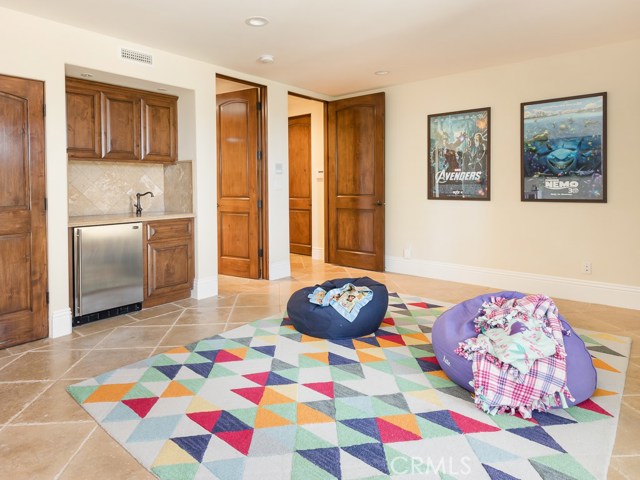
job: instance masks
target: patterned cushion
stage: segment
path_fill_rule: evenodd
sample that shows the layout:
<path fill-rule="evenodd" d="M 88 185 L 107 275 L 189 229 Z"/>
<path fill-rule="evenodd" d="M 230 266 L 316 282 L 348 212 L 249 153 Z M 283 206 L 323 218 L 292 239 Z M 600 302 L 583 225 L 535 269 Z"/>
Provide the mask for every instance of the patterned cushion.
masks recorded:
<path fill-rule="evenodd" d="M 314 337 L 332 339 L 354 338 L 370 334 L 377 330 L 385 316 L 388 305 L 388 292 L 386 286 L 368 277 L 359 278 L 343 278 L 326 281 L 322 284 L 304 288 L 295 292 L 288 301 L 287 308 L 287 313 L 294 327 L 300 332 Z M 308 296 L 319 286 L 327 291 L 344 286 L 347 282 L 359 286 L 365 286 L 373 291 L 373 297 L 370 302 L 363 306 L 355 320 L 351 322 L 344 318 L 331 306 L 321 306 L 310 302 Z"/>

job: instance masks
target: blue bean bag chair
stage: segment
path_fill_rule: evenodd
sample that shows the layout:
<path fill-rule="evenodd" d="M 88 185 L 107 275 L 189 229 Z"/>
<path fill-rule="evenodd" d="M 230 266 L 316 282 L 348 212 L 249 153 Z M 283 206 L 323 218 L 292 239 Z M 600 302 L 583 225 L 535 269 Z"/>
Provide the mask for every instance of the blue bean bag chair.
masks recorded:
<path fill-rule="evenodd" d="M 341 339 L 354 338 L 367 335 L 376 331 L 385 317 L 388 305 L 388 292 L 386 286 L 368 277 L 359 278 L 344 278 L 329 280 L 320 285 L 304 288 L 295 292 L 290 298 L 287 305 L 288 316 L 294 327 L 301 333 L 315 337 L 329 339 Z M 308 296 L 319 286 L 326 291 L 342 287 L 347 283 L 351 283 L 356 286 L 365 286 L 372 290 L 373 296 L 371 300 L 361 308 L 356 318 L 351 322 L 346 319 L 331 306 L 321 306 L 310 302 Z"/>
<path fill-rule="evenodd" d="M 489 301 L 491 297 L 501 297 L 509 299 L 525 297 L 522 293 L 510 291 L 504 291 L 496 293 L 485 294 L 465 301 L 451 308 L 438 317 L 432 328 L 432 343 L 435 355 L 441 367 L 450 379 L 461 387 L 473 392 L 473 388 L 468 384 L 473 378 L 472 362 L 454 352 L 459 343 L 477 335 L 474 326 L 474 321 L 482 304 Z M 576 400 L 567 403 L 572 406 L 591 397 L 596 388 L 597 380 L 597 374 L 590 354 L 581 338 L 573 330 L 561 314 L 559 318 L 565 329 L 571 332 L 569 336 L 564 336 L 565 349 L 567 354 L 566 362 L 567 366 L 567 387 Z"/>

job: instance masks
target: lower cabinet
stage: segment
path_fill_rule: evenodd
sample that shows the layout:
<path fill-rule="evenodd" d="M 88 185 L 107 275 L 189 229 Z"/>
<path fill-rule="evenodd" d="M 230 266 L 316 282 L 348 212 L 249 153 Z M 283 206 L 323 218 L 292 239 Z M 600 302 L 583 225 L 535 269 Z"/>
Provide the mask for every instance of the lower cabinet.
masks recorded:
<path fill-rule="evenodd" d="M 194 279 L 194 250 L 193 219 L 182 219 L 145 222 L 144 255 L 144 296 L 143 307 L 149 307 L 190 297 Z"/>

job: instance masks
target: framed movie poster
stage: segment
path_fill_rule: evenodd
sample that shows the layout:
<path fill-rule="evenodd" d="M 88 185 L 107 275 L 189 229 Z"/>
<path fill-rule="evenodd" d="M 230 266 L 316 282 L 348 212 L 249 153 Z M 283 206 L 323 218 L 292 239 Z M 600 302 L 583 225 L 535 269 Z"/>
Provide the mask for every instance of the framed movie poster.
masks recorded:
<path fill-rule="evenodd" d="M 478 109 L 428 115 L 428 126 L 429 156 L 428 163 L 428 199 L 483 200 L 490 200 L 490 107 Z"/>
<path fill-rule="evenodd" d="M 593 94 L 525 103 L 521 103 L 521 201 L 551 201 L 606 202 L 606 93 Z"/>

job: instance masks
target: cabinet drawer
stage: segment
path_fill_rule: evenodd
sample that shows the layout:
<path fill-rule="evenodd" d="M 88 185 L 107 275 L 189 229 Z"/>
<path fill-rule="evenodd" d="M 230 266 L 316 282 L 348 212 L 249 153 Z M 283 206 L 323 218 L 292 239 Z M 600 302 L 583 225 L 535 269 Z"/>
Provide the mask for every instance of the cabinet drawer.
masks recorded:
<path fill-rule="evenodd" d="M 149 242 L 179 238 L 192 237 L 193 233 L 193 223 L 192 219 L 178 219 L 176 220 L 168 220 L 149 222 L 146 225 L 146 238 Z"/>

